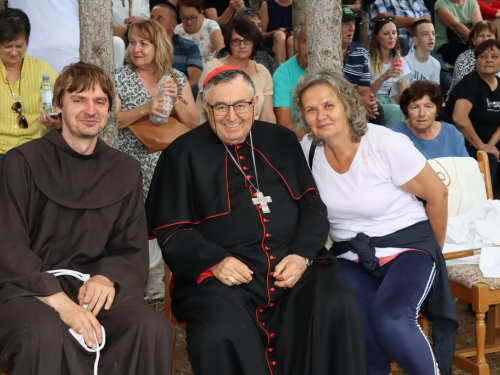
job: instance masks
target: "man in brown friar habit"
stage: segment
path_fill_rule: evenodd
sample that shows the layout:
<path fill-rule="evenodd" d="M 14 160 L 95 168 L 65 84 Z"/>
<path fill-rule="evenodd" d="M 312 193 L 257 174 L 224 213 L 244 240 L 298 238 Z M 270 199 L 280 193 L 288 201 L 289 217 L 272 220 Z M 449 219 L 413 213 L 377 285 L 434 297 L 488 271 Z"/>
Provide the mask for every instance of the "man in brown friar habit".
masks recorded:
<path fill-rule="evenodd" d="M 146 205 L 150 235 L 157 237 L 165 260 L 173 272 L 172 311 L 178 319 L 186 322 L 188 349 L 195 373 L 199 375 L 360 375 L 365 373 L 363 332 L 355 298 L 345 285 L 337 262 L 323 246 L 329 231 L 326 209 L 321 200 L 295 134 L 282 126 L 254 120 L 254 110 L 258 101 L 251 78 L 238 68 L 225 66 L 217 69 L 205 79 L 203 103 L 209 121 L 177 139 L 162 154 L 157 165 Z"/>
<path fill-rule="evenodd" d="M 100 67 L 81 62 L 67 66 L 55 82 L 54 105 L 62 121 L 62 129 L 50 131 L 40 139 L 29 142 L 8 152 L 0 165 L 0 369 L 12 375 L 89 375 L 93 374 L 120 375 L 171 374 L 172 333 L 168 321 L 145 302 L 143 297 L 149 266 L 146 222 L 142 194 L 142 182 L 139 163 L 132 158 L 106 145 L 98 136 L 105 126 L 114 97 L 113 82 Z"/>

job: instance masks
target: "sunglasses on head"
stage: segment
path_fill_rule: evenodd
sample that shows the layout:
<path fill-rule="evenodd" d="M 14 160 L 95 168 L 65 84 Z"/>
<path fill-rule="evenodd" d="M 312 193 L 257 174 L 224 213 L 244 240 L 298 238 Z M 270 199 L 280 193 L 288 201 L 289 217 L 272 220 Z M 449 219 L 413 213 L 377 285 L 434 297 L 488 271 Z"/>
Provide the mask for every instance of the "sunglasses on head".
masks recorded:
<path fill-rule="evenodd" d="M 376 24 L 381 23 L 393 22 L 394 21 L 394 17 L 390 16 L 392 17 L 388 17 L 380 18 L 376 21 Z"/>
<path fill-rule="evenodd" d="M 17 113 L 18 114 L 18 118 L 17 119 L 19 127 L 23 129 L 27 129 L 28 127 L 28 122 L 24 115 L 22 113 L 22 106 L 20 101 L 16 101 L 11 107 L 13 111 Z"/>
<path fill-rule="evenodd" d="M 249 7 L 245 8 L 244 13 L 247 14 L 254 14 L 255 12 L 256 11 L 252 8 Z"/>

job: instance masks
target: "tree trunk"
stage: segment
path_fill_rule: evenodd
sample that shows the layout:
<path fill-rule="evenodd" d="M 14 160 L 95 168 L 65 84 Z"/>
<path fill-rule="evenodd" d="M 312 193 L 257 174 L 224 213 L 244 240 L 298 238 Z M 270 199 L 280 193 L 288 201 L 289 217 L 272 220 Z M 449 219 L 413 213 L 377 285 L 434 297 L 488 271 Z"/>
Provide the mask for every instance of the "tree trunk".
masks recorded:
<path fill-rule="evenodd" d="M 113 38 L 112 19 L 112 0 L 79 0 L 80 24 L 80 60 L 100 66 L 111 78 L 114 82 Z M 101 138 L 111 147 L 118 148 L 118 134 L 116 110 L 115 104 L 113 103 L 110 116 L 104 130 L 101 134 Z"/>
<path fill-rule="evenodd" d="M 306 10 L 305 15 L 307 28 L 308 72 L 313 72 L 321 70 L 331 70 L 339 72 L 343 71 L 341 27 L 342 9 L 340 0 L 307 0 L 305 8 Z"/>
<path fill-rule="evenodd" d="M 368 51 L 369 49 L 369 42 L 370 44 L 369 37 L 369 21 L 370 23 L 369 14 L 363 10 L 362 10 L 361 14 L 362 18 L 360 34 L 360 42 Z"/>
<path fill-rule="evenodd" d="M 306 20 L 305 18 L 306 8 L 305 4 L 305 0 L 293 0 L 292 5 L 292 21 L 293 27 L 294 29 L 302 25 L 305 25 Z M 308 0 L 311 1 L 315 1 L 313 0 Z"/>
<path fill-rule="evenodd" d="M 0 0 L 0 10 L 5 9 L 6 7 L 5 2 L 4 0 Z"/>

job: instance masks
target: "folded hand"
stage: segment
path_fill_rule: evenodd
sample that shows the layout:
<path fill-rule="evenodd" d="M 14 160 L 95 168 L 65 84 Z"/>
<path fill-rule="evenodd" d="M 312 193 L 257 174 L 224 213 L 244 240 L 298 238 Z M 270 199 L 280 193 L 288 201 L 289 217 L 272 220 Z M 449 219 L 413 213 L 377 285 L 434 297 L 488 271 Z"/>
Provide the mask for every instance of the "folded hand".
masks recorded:
<path fill-rule="evenodd" d="M 97 275 L 92 277 L 81 287 L 77 298 L 81 306 L 87 305 L 86 309 L 91 312 L 95 316 L 97 316 L 103 306 L 107 310 L 111 309 L 115 294 L 115 290 L 114 283 L 104 276 L 100 275 Z"/>

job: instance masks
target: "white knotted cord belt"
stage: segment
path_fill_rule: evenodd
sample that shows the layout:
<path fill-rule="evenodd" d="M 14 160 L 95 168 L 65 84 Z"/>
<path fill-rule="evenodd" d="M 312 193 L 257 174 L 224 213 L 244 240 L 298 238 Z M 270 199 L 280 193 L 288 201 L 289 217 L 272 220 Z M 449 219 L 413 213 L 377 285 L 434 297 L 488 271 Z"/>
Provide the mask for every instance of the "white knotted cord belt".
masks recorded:
<path fill-rule="evenodd" d="M 105 329 L 101 324 L 102 334 L 102 342 L 100 345 L 98 344 L 96 349 L 92 349 L 87 346 L 83 339 L 83 335 L 76 333 L 73 329 L 69 329 L 70 332 L 81 345 L 84 349 L 90 352 L 96 353 L 96 358 L 94 364 L 94 375 L 98 375 L 98 365 L 100 357 L 100 350 L 104 347 L 106 338 L 105 333 Z M 90 278 L 90 274 L 84 274 L 80 272 L 72 270 L 62 269 L 57 270 L 47 271 L 45 272 L 52 274 L 57 277 L 62 276 L 71 276 L 80 280 L 85 284 Z M 97 342 L 97 336 L 94 330 L 94 336 Z M 86 308 L 87 304 L 82 307 Z"/>

